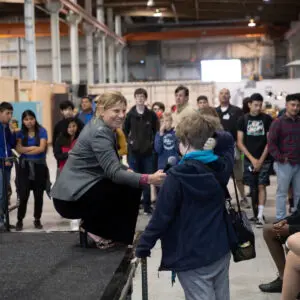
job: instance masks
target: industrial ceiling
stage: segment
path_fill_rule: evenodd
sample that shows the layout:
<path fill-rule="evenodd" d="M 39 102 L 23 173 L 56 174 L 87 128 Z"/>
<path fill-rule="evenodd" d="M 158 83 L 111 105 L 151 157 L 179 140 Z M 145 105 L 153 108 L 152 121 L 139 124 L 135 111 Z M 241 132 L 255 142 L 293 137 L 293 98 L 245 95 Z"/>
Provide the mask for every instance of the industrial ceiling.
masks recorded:
<path fill-rule="evenodd" d="M 277 28 L 284 28 L 287 30 L 291 22 L 299 20 L 300 8 L 300 0 L 172 0 L 133 0 L 129 1 L 115 0 L 103 0 L 104 8 L 112 8 L 115 15 L 122 15 L 124 22 L 123 30 L 124 34 L 128 34 L 141 31 L 156 32 L 168 27 L 223 27 L 242 26 L 247 27 L 250 19 L 253 19 L 257 26 L 265 26 Z M 24 19 L 23 4 L 23 0 L 0 0 L 0 23 L 22 22 Z M 45 8 L 45 1 L 41 0 L 36 0 L 36 21 L 49 20 L 49 16 Z M 93 15 L 96 16 L 97 4 L 97 0 L 92 0 L 93 6 Z M 78 5 L 84 7 L 84 0 L 78 0 Z M 62 5 L 61 18 L 65 19 L 64 8 Z"/>

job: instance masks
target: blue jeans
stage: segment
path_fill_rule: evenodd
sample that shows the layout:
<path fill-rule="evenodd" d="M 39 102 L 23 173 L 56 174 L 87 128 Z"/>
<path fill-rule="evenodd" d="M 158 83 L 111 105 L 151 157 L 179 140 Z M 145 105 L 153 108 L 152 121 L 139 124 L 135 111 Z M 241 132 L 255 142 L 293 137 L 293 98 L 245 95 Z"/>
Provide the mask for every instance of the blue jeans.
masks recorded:
<path fill-rule="evenodd" d="M 274 169 L 277 175 L 277 182 L 276 205 L 276 219 L 279 220 L 286 218 L 286 201 L 288 193 L 291 182 L 293 189 L 294 207 L 297 207 L 300 197 L 300 165 L 292 165 L 288 163 L 284 164 L 276 162 L 274 164 Z"/>
<path fill-rule="evenodd" d="M 184 291 L 186 300 L 230 300 L 229 279 L 229 269 L 231 254 L 229 253 L 224 256 L 224 257 L 217 261 L 209 265 L 200 268 L 177 273 L 180 282 Z"/>
<path fill-rule="evenodd" d="M 6 178 L 6 185 L 7 187 L 10 182 L 11 172 L 11 168 L 7 169 L 6 167 L 4 170 L 4 173 L 2 169 L 0 169 L 0 225 L 3 224 L 4 220 L 3 216 L 5 208 L 4 205 L 5 205 L 4 200 L 3 182 L 3 173 L 5 174 Z"/>
<path fill-rule="evenodd" d="M 130 169 L 138 173 L 145 174 L 152 174 L 153 172 L 154 167 L 153 156 L 138 156 L 131 153 L 128 157 L 128 162 Z M 151 186 L 147 185 L 143 188 L 143 201 L 144 211 L 147 212 L 150 210 L 151 206 L 151 198 L 150 187 Z"/>

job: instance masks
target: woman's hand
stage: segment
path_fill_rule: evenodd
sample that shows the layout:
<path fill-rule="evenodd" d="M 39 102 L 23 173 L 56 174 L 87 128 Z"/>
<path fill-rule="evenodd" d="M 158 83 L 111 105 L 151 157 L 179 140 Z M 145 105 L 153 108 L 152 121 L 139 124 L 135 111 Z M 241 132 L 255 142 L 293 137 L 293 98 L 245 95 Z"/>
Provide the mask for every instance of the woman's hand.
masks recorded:
<path fill-rule="evenodd" d="M 148 178 L 148 184 L 151 184 L 157 186 L 163 185 L 162 184 L 164 181 L 167 175 L 162 171 L 164 170 L 159 170 L 153 174 L 149 175 Z"/>

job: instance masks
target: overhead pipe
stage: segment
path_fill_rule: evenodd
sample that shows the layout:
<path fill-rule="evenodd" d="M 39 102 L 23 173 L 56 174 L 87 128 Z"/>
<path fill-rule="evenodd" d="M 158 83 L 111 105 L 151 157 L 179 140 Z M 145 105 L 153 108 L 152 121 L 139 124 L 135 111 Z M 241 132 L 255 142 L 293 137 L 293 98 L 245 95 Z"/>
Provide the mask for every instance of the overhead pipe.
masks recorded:
<path fill-rule="evenodd" d="M 182 20 L 179 24 L 175 23 L 166 23 L 162 24 L 156 23 L 139 23 L 127 24 L 126 27 L 131 29 L 132 28 L 158 27 L 165 28 L 183 27 L 196 26 L 203 26 L 220 25 L 224 25 L 243 24 L 248 24 L 249 20 L 246 20 L 244 17 L 243 19 L 223 20 L 213 20 L 193 21 L 186 21 L 182 22 Z"/>
<path fill-rule="evenodd" d="M 79 5 L 69 0 L 60 0 L 63 5 L 75 13 L 82 17 L 83 20 L 97 28 L 105 33 L 105 35 L 109 36 L 115 40 L 119 43 L 123 45 L 127 44 L 126 43 L 124 39 L 122 37 L 118 36 L 108 28 L 105 24 L 101 23 L 95 18 L 88 14 L 85 9 L 84 9 Z"/>
<path fill-rule="evenodd" d="M 105 2 L 104 7 L 108 8 L 108 7 L 112 8 L 127 7 L 136 7 L 147 6 L 147 1 L 145 0 L 146 1 L 134 2 L 124 2 L 126 1 L 120 2 L 106 3 Z M 170 6 L 170 1 L 154 1 L 154 7 Z M 177 0 L 176 3 L 182 3 L 186 0 L 181 0 L 179 1 Z"/>
<path fill-rule="evenodd" d="M 250 28 L 252 29 L 244 28 L 215 28 L 196 30 L 180 30 L 176 31 L 154 32 L 140 32 L 127 34 L 124 38 L 129 42 L 138 41 L 148 41 L 169 40 L 183 39 L 196 38 L 201 38 L 217 36 L 235 36 L 256 37 L 260 37 L 264 35 L 268 32 L 268 28 L 262 27 Z"/>

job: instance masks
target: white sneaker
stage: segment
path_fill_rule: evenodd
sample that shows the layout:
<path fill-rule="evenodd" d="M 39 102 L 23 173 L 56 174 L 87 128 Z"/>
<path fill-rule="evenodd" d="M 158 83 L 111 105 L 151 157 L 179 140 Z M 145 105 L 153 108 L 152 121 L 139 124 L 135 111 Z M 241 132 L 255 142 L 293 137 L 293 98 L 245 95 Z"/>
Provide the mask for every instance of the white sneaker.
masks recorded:
<path fill-rule="evenodd" d="M 256 228 L 262 228 L 264 226 L 265 222 L 264 217 L 260 218 L 258 218 L 256 222 Z"/>

